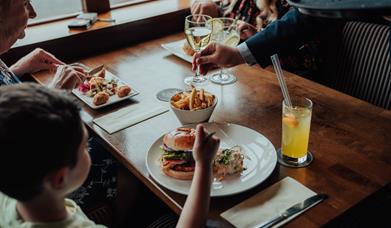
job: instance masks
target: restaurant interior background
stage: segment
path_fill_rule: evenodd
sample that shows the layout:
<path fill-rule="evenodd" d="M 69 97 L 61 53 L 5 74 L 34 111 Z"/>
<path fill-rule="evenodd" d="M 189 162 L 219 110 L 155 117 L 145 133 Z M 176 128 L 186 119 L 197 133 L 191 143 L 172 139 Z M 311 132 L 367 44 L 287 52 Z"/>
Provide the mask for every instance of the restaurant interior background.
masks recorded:
<path fill-rule="evenodd" d="M 385 109 L 343 93 L 334 87 L 330 88 L 285 71 L 289 90 L 294 93 L 313 96 L 314 108 L 311 129 L 310 147 L 314 155 L 314 163 L 307 169 L 290 169 L 279 165 L 265 182 L 247 192 L 230 197 L 212 199 L 211 217 L 221 219 L 220 214 L 247 199 L 283 178 L 289 176 L 317 192 L 324 191 L 329 195 L 329 199 L 300 216 L 287 226 L 300 227 L 328 225 L 332 227 L 351 215 L 353 211 L 363 210 L 380 196 L 389 196 L 391 188 L 391 165 L 389 134 L 391 127 L 391 112 Z M 26 39 L 20 41 L 7 53 L 1 58 L 7 63 L 12 63 L 35 48 L 40 47 L 51 52 L 68 62 L 79 61 L 87 65 L 94 66 L 105 63 L 110 71 L 129 81 L 142 92 L 135 99 L 155 98 L 155 94 L 162 89 L 182 86 L 182 76 L 192 74 L 190 64 L 177 58 L 162 48 L 161 44 L 184 39 L 184 17 L 190 14 L 188 1 L 180 0 L 157 0 L 153 1 L 125 0 L 110 0 L 110 5 L 116 9 L 102 16 L 116 19 L 116 23 L 98 22 L 88 30 L 68 30 L 67 25 L 82 9 L 82 0 L 33 0 L 32 3 L 38 13 L 38 17 L 30 21 L 31 26 L 27 28 Z M 281 142 L 281 104 L 282 96 L 272 67 L 264 68 L 243 66 L 233 69 L 238 78 L 236 84 L 210 89 L 213 93 L 221 95 L 212 120 L 248 126 L 266 136 L 277 149 Z M 145 166 L 145 157 L 150 145 L 166 131 L 179 124 L 174 114 L 170 112 L 112 134 L 98 127 L 92 120 L 111 113 L 111 109 L 93 110 L 87 108 L 85 112 L 86 123 L 90 131 L 105 141 L 109 149 L 127 169 L 138 177 L 143 184 L 148 187 L 154 200 L 160 201 L 164 205 L 157 210 L 172 210 L 178 214 L 185 200 L 184 196 L 163 188 L 152 180 Z M 39 73 L 33 78 L 44 84 L 48 82 L 48 74 Z M 126 102 L 114 106 L 115 111 L 132 103 Z M 136 5 L 127 7 L 115 7 L 127 3 Z M 384 96 L 381 104 L 390 106 Z M 358 81 L 346 79 L 346 85 Z M 64 20 L 50 21 L 60 17 L 65 17 Z M 352 24 L 349 31 L 353 30 L 357 24 Z M 151 80 L 156 76 L 163 80 Z"/>

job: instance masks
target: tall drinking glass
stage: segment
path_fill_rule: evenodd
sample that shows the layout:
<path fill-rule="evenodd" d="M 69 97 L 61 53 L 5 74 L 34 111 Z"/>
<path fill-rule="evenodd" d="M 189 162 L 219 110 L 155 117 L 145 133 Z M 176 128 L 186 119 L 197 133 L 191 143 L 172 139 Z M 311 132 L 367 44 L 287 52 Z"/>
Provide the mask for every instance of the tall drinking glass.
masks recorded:
<path fill-rule="evenodd" d="M 310 130 L 312 110 L 312 102 L 310 99 L 301 97 L 294 97 L 292 100 L 292 107 L 290 107 L 283 101 L 282 120 L 282 144 L 281 153 L 283 162 L 291 166 L 296 167 L 302 167 L 308 165 L 312 160 L 312 154 L 309 153 L 308 148 Z"/>
<path fill-rule="evenodd" d="M 212 30 L 211 17 L 206 15 L 198 14 L 190 15 L 185 18 L 185 35 L 188 43 L 191 48 L 197 53 L 203 50 L 209 43 Z M 199 66 L 198 66 L 194 77 L 189 77 L 185 78 L 185 83 L 188 85 L 192 85 L 197 86 L 205 84 L 207 81 L 207 77 L 201 77 L 199 70 Z"/>
<path fill-rule="evenodd" d="M 230 18 L 226 18 L 216 18 L 212 19 L 213 30 L 211 38 L 213 42 L 215 42 L 232 47 L 236 47 L 240 41 L 240 35 L 237 26 L 237 20 Z M 224 68 L 220 68 L 222 69 L 217 73 L 212 75 L 210 79 L 212 82 L 217 84 L 222 85 L 230 84 L 236 82 L 236 78 L 234 75 Z"/>

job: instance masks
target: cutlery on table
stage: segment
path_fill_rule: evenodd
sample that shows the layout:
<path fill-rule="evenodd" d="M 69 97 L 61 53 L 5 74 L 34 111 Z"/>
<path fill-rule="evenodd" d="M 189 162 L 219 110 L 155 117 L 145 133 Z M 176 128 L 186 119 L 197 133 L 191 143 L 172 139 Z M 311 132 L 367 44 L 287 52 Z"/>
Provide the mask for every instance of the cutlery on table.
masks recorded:
<path fill-rule="evenodd" d="M 104 68 L 104 64 L 102 64 L 86 72 L 88 76 L 88 77 L 92 77 L 92 76 L 100 71 Z"/>
<path fill-rule="evenodd" d="M 318 194 L 308 198 L 302 202 L 300 202 L 294 205 L 282 212 L 282 213 L 266 222 L 254 226 L 254 228 L 264 228 L 271 227 L 281 222 L 286 219 L 287 219 L 296 214 L 302 211 L 305 211 L 316 205 L 324 200 L 328 197 L 326 194 Z"/>

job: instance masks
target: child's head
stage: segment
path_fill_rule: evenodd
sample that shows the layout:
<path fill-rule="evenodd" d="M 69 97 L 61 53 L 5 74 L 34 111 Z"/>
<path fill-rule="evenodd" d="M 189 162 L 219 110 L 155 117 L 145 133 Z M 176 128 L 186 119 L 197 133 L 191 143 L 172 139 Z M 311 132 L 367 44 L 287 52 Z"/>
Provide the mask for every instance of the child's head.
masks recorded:
<path fill-rule="evenodd" d="M 54 91 L 35 84 L 26 83 L 17 85 L 0 87 L 0 148 L 1 153 L 0 164 L 0 191 L 20 201 L 29 201 L 44 192 L 50 192 L 64 196 L 77 188 L 83 183 L 88 173 L 90 165 L 90 160 L 87 150 L 87 132 L 81 120 L 79 113 L 80 109 L 65 92 Z"/>

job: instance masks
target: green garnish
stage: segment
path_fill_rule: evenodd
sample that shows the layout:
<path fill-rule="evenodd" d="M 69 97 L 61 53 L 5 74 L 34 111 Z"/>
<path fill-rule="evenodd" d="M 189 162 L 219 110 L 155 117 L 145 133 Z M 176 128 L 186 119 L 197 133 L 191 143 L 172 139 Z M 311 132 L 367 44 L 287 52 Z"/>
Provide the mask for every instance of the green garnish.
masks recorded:
<path fill-rule="evenodd" d="M 234 151 L 230 149 L 224 149 L 221 154 L 221 156 L 219 160 L 217 161 L 221 164 L 228 165 L 230 162 L 230 156 Z"/>

